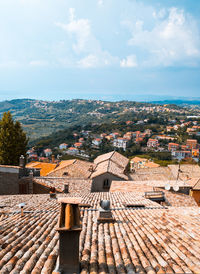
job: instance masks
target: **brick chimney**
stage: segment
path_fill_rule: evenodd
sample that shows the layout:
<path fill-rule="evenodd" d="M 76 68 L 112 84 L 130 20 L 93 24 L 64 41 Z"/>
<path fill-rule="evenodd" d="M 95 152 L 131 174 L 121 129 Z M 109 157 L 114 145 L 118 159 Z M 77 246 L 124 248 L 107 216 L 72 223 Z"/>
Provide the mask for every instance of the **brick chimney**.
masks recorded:
<path fill-rule="evenodd" d="M 80 211 L 78 206 L 81 202 L 81 198 L 60 198 L 58 201 L 61 203 L 59 220 L 58 223 L 58 227 L 57 231 L 59 232 L 59 263 L 58 270 L 55 270 L 55 273 L 76 274 L 80 273 L 79 252 L 79 239 L 81 230 L 80 219 Z"/>

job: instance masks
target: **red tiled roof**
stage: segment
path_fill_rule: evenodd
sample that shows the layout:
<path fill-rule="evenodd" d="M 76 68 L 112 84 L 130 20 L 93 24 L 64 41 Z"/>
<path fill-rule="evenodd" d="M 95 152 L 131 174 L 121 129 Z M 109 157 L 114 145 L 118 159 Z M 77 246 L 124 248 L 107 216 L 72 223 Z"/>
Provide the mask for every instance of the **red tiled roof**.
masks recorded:
<path fill-rule="evenodd" d="M 124 208 L 123 203 L 144 202 L 139 196 L 129 193 L 125 194 L 117 193 L 112 194 L 108 193 L 95 193 L 81 196 L 85 204 L 91 204 L 93 209 L 98 208 L 101 199 L 107 199 L 111 201 L 111 208 L 120 208 L 112 211 L 115 223 L 97 223 L 98 211 L 82 208 L 81 214 L 82 218 L 82 231 L 80 237 L 80 274 L 90 273 L 94 274 L 101 273 L 146 273 L 150 274 L 157 273 L 200 273 L 200 259 L 199 255 L 200 247 L 199 231 L 200 223 L 200 208 L 163 208 L 159 205 L 150 201 L 152 206 L 142 209 Z M 0 274 L 8 273 L 12 274 L 17 273 L 50 273 L 54 270 L 58 257 L 58 233 L 56 231 L 59 209 L 58 203 L 53 199 L 49 199 L 49 195 L 19 195 L 15 196 L 0 196 L 0 203 L 5 206 L 3 214 L 1 211 L 1 253 Z M 23 217 L 20 216 L 19 209 L 15 206 L 21 202 L 25 202 L 24 213 Z"/>

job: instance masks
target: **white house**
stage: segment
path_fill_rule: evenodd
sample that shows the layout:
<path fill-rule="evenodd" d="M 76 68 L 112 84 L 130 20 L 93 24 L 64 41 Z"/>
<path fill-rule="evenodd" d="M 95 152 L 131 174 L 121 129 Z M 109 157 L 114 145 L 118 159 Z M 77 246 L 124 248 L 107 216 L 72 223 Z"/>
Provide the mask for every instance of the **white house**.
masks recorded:
<path fill-rule="evenodd" d="M 52 150 L 48 148 L 44 150 L 45 157 L 50 157 L 52 154 Z"/>
<path fill-rule="evenodd" d="M 68 144 L 64 143 L 63 143 L 59 145 L 59 149 L 62 150 L 68 149 L 67 148 Z"/>
<path fill-rule="evenodd" d="M 121 148 L 125 151 L 127 147 L 128 141 L 127 139 L 123 138 L 116 138 L 118 139 L 114 139 L 113 142 L 113 146 L 119 148 Z"/>
<path fill-rule="evenodd" d="M 100 138 L 96 138 L 92 140 L 92 144 L 96 146 L 99 146 L 101 144 L 102 140 Z"/>

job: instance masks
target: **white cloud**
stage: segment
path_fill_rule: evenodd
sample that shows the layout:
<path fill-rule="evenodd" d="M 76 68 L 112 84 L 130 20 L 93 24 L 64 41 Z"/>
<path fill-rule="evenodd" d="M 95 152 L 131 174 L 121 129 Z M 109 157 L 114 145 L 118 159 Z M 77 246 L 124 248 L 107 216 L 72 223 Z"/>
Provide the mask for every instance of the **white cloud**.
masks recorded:
<path fill-rule="evenodd" d="M 79 59 L 76 63 L 79 67 L 86 68 L 97 67 L 111 65 L 116 62 L 116 58 L 112 56 L 106 51 L 102 49 L 100 43 L 92 32 L 91 27 L 91 22 L 87 19 L 77 19 L 75 15 L 75 9 L 71 8 L 69 10 L 69 23 L 65 24 L 57 22 L 56 25 L 62 29 L 67 32 L 67 34 L 71 37 L 72 41 L 72 49 L 74 54 L 76 58 L 79 57 Z"/>
<path fill-rule="evenodd" d="M 120 66 L 123 67 L 131 68 L 132 67 L 137 67 L 138 63 L 137 65 L 137 60 L 135 55 L 131 55 L 127 56 L 124 60 L 123 58 L 120 62 Z"/>
<path fill-rule="evenodd" d="M 93 38 L 91 34 L 91 30 L 90 23 L 88 19 L 76 19 L 75 16 L 75 10 L 72 8 L 70 8 L 69 11 L 70 15 L 69 16 L 69 23 L 67 24 L 60 23 L 56 23 L 56 25 L 64 30 L 70 35 L 75 35 L 76 41 L 77 42 L 73 44 L 73 48 L 76 53 L 80 53 L 86 50 L 86 49 L 88 45 L 89 41 L 93 40 Z"/>
<path fill-rule="evenodd" d="M 163 20 L 166 11 L 160 11 L 160 15 L 156 15 L 157 17 L 155 25 L 152 29 L 145 29 L 142 21 L 137 21 L 134 25 L 130 22 L 126 22 L 126 26 L 130 29 L 132 33 L 132 37 L 127 44 L 138 47 L 141 49 L 145 50 L 148 56 L 146 61 L 143 63 L 150 65 L 162 65 L 166 66 L 179 65 L 195 65 L 196 60 L 200 58 L 200 37 L 196 22 L 192 17 L 187 14 L 182 10 L 175 8 L 171 8 L 168 12 L 168 16 Z M 160 20 L 157 20 L 159 16 Z"/>

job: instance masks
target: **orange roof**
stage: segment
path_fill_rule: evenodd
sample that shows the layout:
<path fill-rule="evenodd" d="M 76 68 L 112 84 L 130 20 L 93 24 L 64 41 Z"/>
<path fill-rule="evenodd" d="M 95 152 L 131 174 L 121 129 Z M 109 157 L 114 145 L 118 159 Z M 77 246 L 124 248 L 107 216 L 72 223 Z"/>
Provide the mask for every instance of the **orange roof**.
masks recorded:
<path fill-rule="evenodd" d="M 71 159 L 73 160 L 64 160 L 60 162 L 59 166 L 55 168 L 55 169 L 50 171 L 48 175 L 50 175 L 51 172 L 54 171 L 52 172 L 57 171 L 68 166 L 72 164 L 77 160 L 75 159 Z"/>
<path fill-rule="evenodd" d="M 82 143 L 78 142 L 73 145 L 75 146 L 82 146 Z"/>
<path fill-rule="evenodd" d="M 169 143 L 169 145 L 178 146 L 180 145 L 176 143 Z"/>
<path fill-rule="evenodd" d="M 143 161 L 147 161 L 149 160 L 145 158 L 135 157 L 130 160 L 136 163 L 137 162 Z"/>
<path fill-rule="evenodd" d="M 27 163 L 26 167 L 33 168 L 34 168 L 40 169 L 40 175 L 43 176 L 47 176 L 47 174 L 55 169 L 57 165 L 55 164 L 50 163 L 38 162 L 32 162 L 28 164 Z"/>

